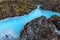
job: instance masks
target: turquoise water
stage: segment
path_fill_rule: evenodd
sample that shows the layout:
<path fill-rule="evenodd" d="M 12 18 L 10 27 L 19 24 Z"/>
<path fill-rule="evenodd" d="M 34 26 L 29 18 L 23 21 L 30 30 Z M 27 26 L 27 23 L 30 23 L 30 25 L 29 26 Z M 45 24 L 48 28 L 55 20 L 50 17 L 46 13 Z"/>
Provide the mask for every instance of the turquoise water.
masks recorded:
<path fill-rule="evenodd" d="M 39 5 L 36 6 L 38 7 L 27 15 L 14 17 L 10 18 L 7 18 L 3 20 L 0 20 L 0 35 L 6 34 L 10 35 L 19 36 L 21 31 L 23 30 L 25 25 L 26 25 L 26 23 L 30 22 L 32 20 L 41 16 L 46 16 L 47 18 L 47 19 L 51 17 L 52 15 L 56 15 L 60 17 L 60 14 L 55 12 L 44 10 L 43 10 L 39 8 L 41 6 Z M 57 34 L 60 35 L 60 31 L 56 29 Z"/>

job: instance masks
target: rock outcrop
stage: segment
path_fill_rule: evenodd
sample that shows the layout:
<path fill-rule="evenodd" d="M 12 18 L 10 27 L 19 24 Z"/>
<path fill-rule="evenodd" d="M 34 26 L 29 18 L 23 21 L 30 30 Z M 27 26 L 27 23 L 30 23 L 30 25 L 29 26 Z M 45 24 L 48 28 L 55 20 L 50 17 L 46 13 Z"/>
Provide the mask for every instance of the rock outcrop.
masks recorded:
<path fill-rule="evenodd" d="M 59 31 L 60 29 L 60 17 L 59 17 L 55 15 L 51 17 L 50 20 L 56 27 Z"/>
<path fill-rule="evenodd" d="M 56 12 L 60 12 L 60 0 L 42 0 L 42 2 L 43 6 L 41 8 L 45 10 L 48 10 Z"/>
<path fill-rule="evenodd" d="M 35 19 L 28 23 L 27 24 L 24 29 L 21 33 L 20 38 L 19 40 L 57 40 L 57 36 L 55 31 L 54 24 L 50 21 L 45 18 L 47 17 L 42 16 L 42 17 Z"/>

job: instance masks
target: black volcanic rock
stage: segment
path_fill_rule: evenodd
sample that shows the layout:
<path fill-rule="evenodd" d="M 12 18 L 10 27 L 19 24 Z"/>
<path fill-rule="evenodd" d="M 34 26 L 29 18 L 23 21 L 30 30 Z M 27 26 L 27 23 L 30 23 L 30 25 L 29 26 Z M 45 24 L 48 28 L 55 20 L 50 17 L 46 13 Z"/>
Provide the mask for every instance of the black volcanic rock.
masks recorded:
<path fill-rule="evenodd" d="M 52 21 L 49 21 L 45 18 L 47 17 L 42 16 L 42 17 L 35 19 L 28 23 L 27 24 L 24 29 L 21 33 L 20 38 L 19 40 L 57 40 L 57 34 L 56 36 L 54 25 L 50 22 Z"/>
<path fill-rule="evenodd" d="M 56 27 L 59 31 L 60 29 L 60 17 L 56 16 L 57 15 L 53 15 L 50 19 L 51 20 L 53 24 L 55 24 Z"/>
<path fill-rule="evenodd" d="M 56 12 L 60 12 L 60 0 L 49 0 L 45 1 L 47 0 L 42 0 L 42 5 L 43 3 L 42 9 L 47 10 L 53 11 Z"/>

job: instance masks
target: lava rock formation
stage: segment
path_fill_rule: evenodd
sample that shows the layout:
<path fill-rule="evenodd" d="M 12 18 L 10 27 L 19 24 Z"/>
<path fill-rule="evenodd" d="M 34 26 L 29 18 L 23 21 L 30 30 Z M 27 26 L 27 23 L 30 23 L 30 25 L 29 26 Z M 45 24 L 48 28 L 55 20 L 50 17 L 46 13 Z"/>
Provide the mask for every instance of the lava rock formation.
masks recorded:
<path fill-rule="evenodd" d="M 54 24 L 50 21 L 45 18 L 47 17 L 42 16 L 42 17 L 35 19 L 28 23 L 27 24 L 24 29 L 21 33 L 20 38 L 19 40 L 57 40 L 57 35 L 55 31 Z"/>
<path fill-rule="evenodd" d="M 58 30 L 60 30 L 60 17 L 56 16 L 58 15 L 54 15 L 50 18 L 48 19 L 55 25 Z"/>

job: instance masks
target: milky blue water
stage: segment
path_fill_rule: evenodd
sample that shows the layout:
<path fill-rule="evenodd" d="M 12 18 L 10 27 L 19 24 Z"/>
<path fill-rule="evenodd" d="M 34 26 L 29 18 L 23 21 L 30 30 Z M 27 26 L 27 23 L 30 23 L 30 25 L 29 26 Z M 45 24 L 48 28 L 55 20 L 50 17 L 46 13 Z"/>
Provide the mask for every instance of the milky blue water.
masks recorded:
<path fill-rule="evenodd" d="M 9 18 L 3 19 L 5 20 L 0 20 L 0 35 L 1 35 L 4 36 L 6 34 L 15 36 L 19 36 L 21 31 L 25 28 L 24 27 L 26 24 L 27 23 L 34 19 L 42 16 L 46 16 L 47 18 L 47 19 L 51 17 L 52 15 L 56 15 L 60 17 L 60 13 L 53 12 L 51 11 L 43 10 L 39 8 L 40 6 L 41 5 L 37 5 L 37 8 L 29 13 L 28 15 L 20 16 Z M 60 31 L 56 29 L 57 34 L 60 35 Z M 4 34 L 4 35 L 3 35 L 3 34 Z"/>

